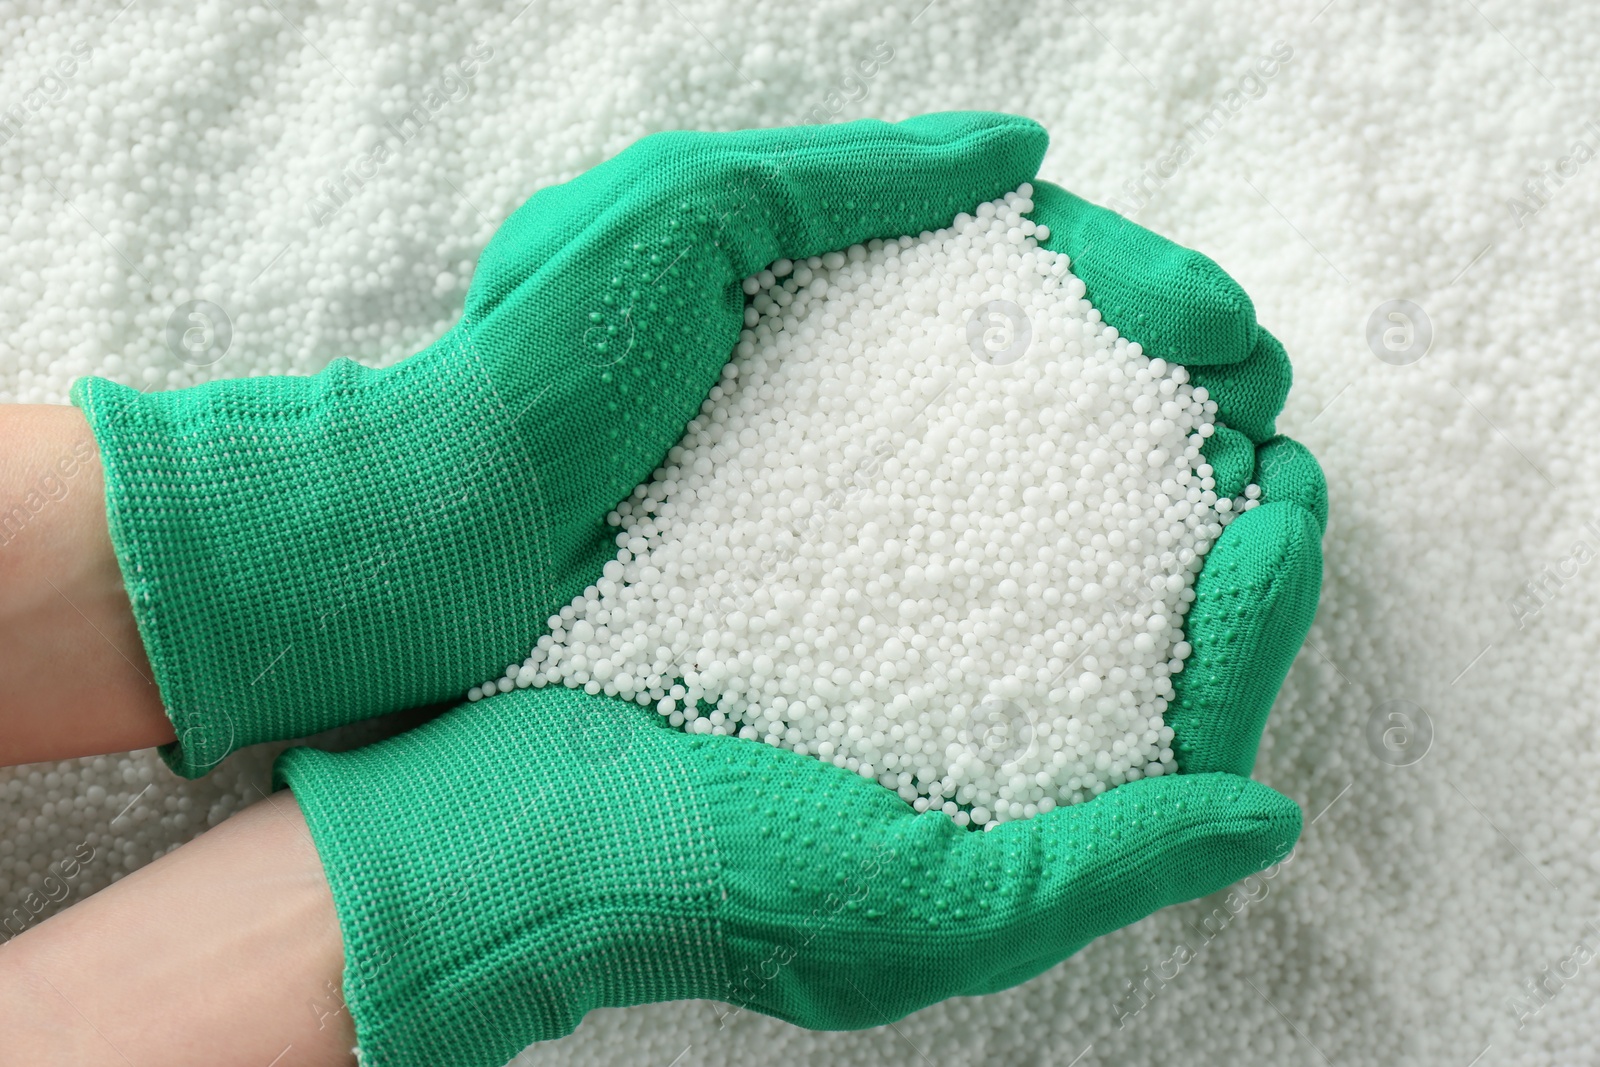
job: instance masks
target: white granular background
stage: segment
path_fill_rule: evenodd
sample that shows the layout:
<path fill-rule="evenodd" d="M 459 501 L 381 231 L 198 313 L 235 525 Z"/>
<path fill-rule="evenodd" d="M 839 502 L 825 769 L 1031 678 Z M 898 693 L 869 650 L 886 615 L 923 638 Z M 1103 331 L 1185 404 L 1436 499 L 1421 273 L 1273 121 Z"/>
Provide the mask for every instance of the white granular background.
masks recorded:
<path fill-rule="evenodd" d="M 1491 0 L 1382 5 L 1366 0 L 1170 4 L 866 4 L 463 4 L 420 15 L 409 5 L 166 6 L 136 0 L 126 9 L 83 3 L 0 11 L 0 399 L 64 401 L 71 376 L 89 371 L 160 389 L 219 375 L 314 371 L 336 355 L 388 363 L 429 343 L 456 316 L 475 256 L 501 219 L 535 188 L 568 178 L 661 127 L 721 129 L 958 108 L 998 109 L 1035 116 L 1054 136 L 1041 174 L 1211 255 L 1239 279 L 1294 358 L 1297 382 L 1279 426 L 1314 450 L 1328 474 L 1331 507 L 1323 606 L 1266 730 L 1254 776 L 1300 801 L 1308 824 L 1292 861 L 1244 891 L 1175 907 L 1105 938 L 1021 989 L 934 1006 L 889 1028 L 823 1035 L 697 1003 L 594 1013 L 573 1037 L 526 1053 L 526 1064 L 1170 1064 L 1584 1064 L 1600 1058 L 1600 962 L 1576 945 L 1599 946 L 1595 656 L 1600 637 L 1600 471 L 1587 448 L 1600 413 L 1591 370 L 1599 342 L 1600 161 L 1599 9 Z M 85 841 L 96 850 L 73 884 L 91 890 L 258 796 L 273 751 L 237 755 L 206 781 L 178 783 L 147 753 L 0 774 L 0 905 L 10 908 Z M 163 337 L 175 307 L 196 298 L 223 306 L 234 330 L 226 355 L 205 367 L 176 360 Z M 1411 329 L 1373 313 L 1394 299 L 1415 302 Z"/>

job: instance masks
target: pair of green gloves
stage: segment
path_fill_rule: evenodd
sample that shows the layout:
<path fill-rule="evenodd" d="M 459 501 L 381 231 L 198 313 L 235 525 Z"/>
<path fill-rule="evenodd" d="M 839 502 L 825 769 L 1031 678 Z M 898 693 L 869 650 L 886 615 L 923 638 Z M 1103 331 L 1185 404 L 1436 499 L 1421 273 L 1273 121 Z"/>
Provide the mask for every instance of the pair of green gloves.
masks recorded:
<path fill-rule="evenodd" d="M 1194 648 L 1168 715 L 1181 774 L 1133 781 L 1085 803 L 977 834 L 828 763 L 737 738 L 683 734 L 643 707 L 560 687 L 515 690 L 455 709 L 409 733 L 342 755 L 292 748 L 275 767 L 304 810 L 333 891 L 346 951 L 345 991 L 366 1065 L 499 1067 L 530 1042 L 568 1034 L 591 1007 L 708 998 L 822 1029 L 878 1026 L 943 998 L 1002 990 L 1044 971 L 1096 938 L 1168 904 L 1210 893 L 1283 857 L 1299 835 L 1298 806 L 1248 778 L 1264 719 L 1313 615 L 1320 585 L 1325 486 L 1313 457 L 1273 429 L 1291 379 L 1283 348 L 1256 322 L 1250 300 L 1216 264 L 1049 184 L 1035 183 L 1035 213 L 1105 319 L 1153 355 L 1185 364 L 1218 402 L 1221 427 L 1205 448 L 1221 497 L 1259 482 L 1264 502 L 1229 525 L 1200 572 L 1185 635 Z M 520 662 L 556 612 L 594 581 L 617 549 L 604 516 L 655 469 L 716 383 L 744 322 L 742 279 L 772 262 L 935 228 L 1034 177 L 1048 139 L 1037 123 L 1000 114 L 952 113 L 914 119 L 722 134 L 658 133 L 569 183 L 539 191 L 502 225 L 482 256 L 459 324 L 425 351 L 382 371 L 339 359 L 315 377 L 231 379 L 152 396 L 97 378 L 78 381 L 72 399 L 87 413 L 104 458 L 111 533 L 138 625 L 179 740 L 163 753 L 178 774 L 201 775 L 234 748 L 448 699 Z"/>

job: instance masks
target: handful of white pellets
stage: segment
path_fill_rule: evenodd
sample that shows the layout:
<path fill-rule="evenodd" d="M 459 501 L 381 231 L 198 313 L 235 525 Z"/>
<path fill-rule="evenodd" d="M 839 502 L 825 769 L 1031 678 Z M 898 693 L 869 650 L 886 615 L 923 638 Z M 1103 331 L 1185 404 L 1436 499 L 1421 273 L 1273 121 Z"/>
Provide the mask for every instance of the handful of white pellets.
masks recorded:
<path fill-rule="evenodd" d="M 1258 489 L 1219 501 L 1199 447 L 1212 432 L 1216 405 L 1180 366 L 1149 358 L 1099 319 L 1065 256 L 1039 247 L 1028 184 L 934 234 L 881 241 L 797 263 L 781 260 L 747 281 L 746 329 L 718 384 L 662 467 L 611 514 L 620 550 L 600 581 L 559 613 L 526 662 L 468 695 L 557 683 L 638 701 L 692 732 L 730 734 L 816 756 L 894 789 L 920 811 L 939 806 L 959 824 L 986 826 L 1082 801 L 1118 784 L 1175 770 L 1164 712 L 1189 649 L 1180 629 L 1204 555 L 1233 515 L 1255 505 Z"/>

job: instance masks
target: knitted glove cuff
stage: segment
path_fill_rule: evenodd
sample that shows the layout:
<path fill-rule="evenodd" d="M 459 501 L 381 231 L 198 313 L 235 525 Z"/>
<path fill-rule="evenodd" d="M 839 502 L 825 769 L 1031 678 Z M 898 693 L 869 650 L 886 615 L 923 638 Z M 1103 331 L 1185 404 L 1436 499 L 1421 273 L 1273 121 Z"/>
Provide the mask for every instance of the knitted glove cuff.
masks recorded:
<path fill-rule="evenodd" d="M 495 1067 L 509 1061 L 529 1043 L 570 1034 L 590 1008 L 700 997 L 727 1000 L 732 987 L 716 912 L 726 897 L 711 819 L 679 746 L 623 706 L 570 708 L 581 693 L 541 704 L 530 690 L 464 708 L 383 743 L 337 755 L 303 747 L 286 751 L 275 766 L 275 786 L 292 788 L 305 815 L 333 892 L 345 949 L 344 991 L 367 1067 Z"/>
<path fill-rule="evenodd" d="M 354 720 L 450 698 L 521 659 L 545 622 L 542 604 L 564 601 L 580 589 L 542 589 L 546 575 L 573 571 L 549 566 L 541 533 L 539 488 L 488 377 L 470 356 L 465 331 L 458 326 L 423 354 L 379 372 L 341 359 L 314 377 L 224 380 L 150 396 L 103 379 L 79 379 L 71 395 L 94 431 L 104 466 L 110 535 L 142 639 L 178 739 L 161 753 L 180 775 L 198 777 L 236 748 L 264 740 L 301 737 Z"/>

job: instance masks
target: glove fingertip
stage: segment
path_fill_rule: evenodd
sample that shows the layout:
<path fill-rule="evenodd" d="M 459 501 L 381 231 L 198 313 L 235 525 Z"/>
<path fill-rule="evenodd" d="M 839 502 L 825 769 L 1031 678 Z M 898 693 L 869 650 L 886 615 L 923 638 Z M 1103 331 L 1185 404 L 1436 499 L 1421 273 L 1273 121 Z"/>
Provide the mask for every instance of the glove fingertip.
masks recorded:
<path fill-rule="evenodd" d="M 1035 174 L 1048 146 L 1049 136 L 1043 126 L 1031 118 L 999 112 L 971 111 L 951 111 L 923 114 L 892 125 L 904 133 L 923 138 L 929 143 L 953 148 L 970 154 L 975 158 L 1000 152 L 1015 156 L 1019 160 L 1031 160 L 1027 175 Z"/>
<path fill-rule="evenodd" d="M 1257 326 L 1255 340 L 1248 356 L 1233 365 L 1191 368 L 1191 379 L 1195 385 L 1205 387 L 1218 404 L 1217 419 L 1227 426 L 1237 430 L 1259 444 L 1274 435 L 1276 418 L 1282 408 L 1292 383 L 1292 370 L 1286 353 L 1280 342 L 1266 329 Z"/>
<path fill-rule="evenodd" d="M 1252 302 L 1239 284 L 1209 257 L 1171 241 L 1106 208 L 1094 204 L 1047 182 L 1035 183 L 1033 220 L 1050 228 L 1044 247 L 1068 255 L 1073 273 L 1084 283 L 1088 300 L 1107 322 L 1130 340 L 1138 342 L 1146 355 L 1194 367 L 1233 364 L 1244 360 L 1254 348 L 1258 331 Z"/>
<path fill-rule="evenodd" d="M 1302 444 L 1290 437 L 1279 435 L 1266 440 L 1255 452 L 1256 482 L 1261 486 L 1263 503 L 1285 501 L 1293 503 L 1307 511 L 1316 522 L 1319 533 L 1325 532 L 1328 518 L 1327 483 L 1322 468 L 1312 453 Z"/>

